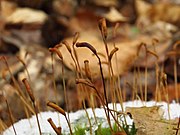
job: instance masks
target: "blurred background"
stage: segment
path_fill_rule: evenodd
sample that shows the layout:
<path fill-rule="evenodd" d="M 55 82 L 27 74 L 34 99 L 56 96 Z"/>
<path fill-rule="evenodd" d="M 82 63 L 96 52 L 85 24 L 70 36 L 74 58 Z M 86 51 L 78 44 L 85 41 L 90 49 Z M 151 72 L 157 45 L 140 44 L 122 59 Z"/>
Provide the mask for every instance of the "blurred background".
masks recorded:
<path fill-rule="evenodd" d="M 27 96 L 22 83 L 22 79 L 26 77 L 29 81 L 38 104 L 40 111 L 47 111 L 46 102 L 49 100 L 57 103 L 66 110 L 63 88 L 63 76 L 64 76 L 67 92 L 67 96 L 69 101 L 68 110 L 75 111 L 83 107 L 79 101 L 81 98 L 77 91 L 75 83 L 76 75 L 75 70 L 65 50 L 61 52 L 64 57 L 64 66 L 56 56 L 54 59 L 54 70 L 52 70 L 52 63 L 51 54 L 47 49 L 53 47 L 61 42 L 65 40 L 72 46 L 73 36 L 78 31 L 80 35 L 78 41 L 85 41 L 91 43 L 100 53 L 103 47 L 104 49 L 102 37 L 98 27 L 98 21 L 102 18 L 106 19 L 108 34 L 107 42 L 109 47 L 115 45 L 119 48 L 116 60 L 112 61 L 113 65 L 119 65 L 114 70 L 116 77 L 120 77 L 121 81 L 118 82 L 121 88 L 123 95 L 123 101 L 133 100 L 137 98 L 136 93 L 142 99 L 140 90 L 147 86 L 147 100 L 156 100 L 157 79 L 156 75 L 162 73 L 168 77 L 159 76 L 159 80 L 165 81 L 166 87 L 169 95 L 168 100 L 170 103 L 174 100 L 178 102 L 180 98 L 180 32 L 180 4 L 179 0 L 90 0 L 0 0 L 0 55 L 1 59 L 0 64 L 0 117 L 2 122 L 9 126 L 10 122 L 4 97 L 6 97 L 11 109 L 15 121 L 27 117 L 26 110 L 16 91 L 17 87 L 14 82 L 8 68 L 9 67 L 13 76 L 14 76 L 18 85 L 23 92 Z M 98 90 L 101 92 L 103 88 L 99 71 L 98 63 L 88 58 L 92 58 L 87 54 L 79 51 L 80 67 L 84 66 L 83 60 L 89 59 L 93 77 L 93 81 Z M 151 54 L 146 55 L 144 47 L 137 57 L 138 48 L 141 43 L 145 43 Z M 146 83 L 144 78 L 145 69 L 147 69 L 148 77 Z M 104 72 L 107 83 L 109 78 L 108 74 L 105 70 Z M 161 100 L 166 101 L 168 99 L 162 96 Z M 115 28 L 116 32 L 114 35 L 114 27 L 117 26 L 117 22 L 119 27 Z M 159 87 L 160 92 L 163 96 L 163 90 Z M 8 64 L 3 60 L 5 55 Z M 54 90 L 54 82 L 56 85 L 57 91 Z M 62 67 L 64 67 L 64 75 L 62 75 Z M 87 100 L 86 107 L 90 106 Z M 107 99 L 111 102 L 111 98 Z M 142 85 L 135 85 L 140 83 Z"/>

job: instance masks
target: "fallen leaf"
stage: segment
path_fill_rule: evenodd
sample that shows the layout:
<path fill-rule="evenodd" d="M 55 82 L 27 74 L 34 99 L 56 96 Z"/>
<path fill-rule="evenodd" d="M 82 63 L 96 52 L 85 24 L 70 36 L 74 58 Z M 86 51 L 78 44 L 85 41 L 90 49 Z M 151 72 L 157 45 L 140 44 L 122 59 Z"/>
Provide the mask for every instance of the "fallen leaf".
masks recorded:
<path fill-rule="evenodd" d="M 11 15 L 6 18 L 7 23 L 13 23 L 11 24 L 21 23 L 19 24 L 24 23 L 40 23 L 40 24 L 44 22 L 47 18 L 47 16 L 43 11 L 27 8 L 17 8 Z"/>
<path fill-rule="evenodd" d="M 54 11 L 60 15 L 66 16 L 69 17 L 73 16 L 75 12 L 75 10 L 77 7 L 77 2 L 73 0 L 64 1 L 56 0 L 54 1 L 53 2 L 53 7 Z"/>
<path fill-rule="evenodd" d="M 162 21 L 174 24 L 178 26 L 179 26 L 180 22 L 180 6 L 176 4 L 162 3 L 158 2 L 160 3 L 152 4 L 152 5 L 145 2 L 141 0 L 137 0 L 136 3 L 136 7 L 138 15 L 137 23 L 138 22 L 140 22 L 147 26 L 149 23 L 153 23 L 158 21 Z M 164 13 L 166 10 L 166 15 L 164 15 Z"/>
<path fill-rule="evenodd" d="M 131 114 L 135 124 L 135 126 L 137 129 L 137 135 L 175 135 L 176 130 L 175 132 L 174 128 L 178 127 L 177 126 L 178 121 L 174 120 L 166 120 L 162 118 L 163 112 L 163 110 L 159 107 L 161 106 L 154 106 L 152 107 L 128 107 L 126 108 L 126 112 L 128 112 Z M 179 135 L 180 135 L 180 133 L 178 134 Z"/>
<path fill-rule="evenodd" d="M 7 17 L 9 16 L 16 10 L 17 6 L 15 3 L 7 1 L 1 1 L 1 15 L 6 18 Z"/>
<path fill-rule="evenodd" d="M 116 47 L 119 49 L 115 55 L 112 58 L 112 68 L 113 66 L 114 75 L 117 75 L 122 74 L 130 68 L 133 62 L 136 58 L 138 46 L 139 46 L 141 42 L 151 42 L 152 38 L 148 37 L 143 36 L 145 37 L 140 37 L 136 39 L 132 40 L 128 40 L 123 42 L 118 42 L 116 43 Z M 98 56 L 101 58 L 102 63 L 107 63 L 107 58 L 104 58 L 104 54 L 106 56 L 105 46 L 104 45 L 101 36 L 97 34 L 98 32 L 91 31 L 81 32 L 78 42 L 81 42 L 86 41 L 86 42 L 91 44 L 96 49 L 98 53 L 103 54 L 101 55 Z M 83 69 L 84 65 L 84 60 L 89 60 L 89 65 L 93 76 L 96 77 L 100 75 L 99 68 L 98 60 L 97 59 L 93 54 L 91 51 L 86 48 L 76 48 L 76 49 L 78 56 L 78 60 L 81 68 Z M 69 53 L 64 45 L 62 48 L 60 48 L 60 50 L 64 58 L 64 62 L 66 66 L 72 70 L 75 70 L 75 66 L 70 54 Z M 109 75 L 108 66 L 107 64 L 103 64 L 103 70 L 105 77 L 108 77 Z M 108 44 L 109 52 L 113 50 L 114 48 L 113 43 L 111 40 Z M 71 44 L 73 39 L 72 38 L 68 38 L 64 40 L 66 40 Z M 116 60 L 116 55 L 117 53 L 117 58 Z"/>
<path fill-rule="evenodd" d="M 109 12 L 102 15 L 104 17 L 111 22 L 124 22 L 128 21 L 128 18 L 123 16 L 118 10 L 113 7 L 111 7 Z"/>
<path fill-rule="evenodd" d="M 118 0 L 102 0 L 104 1 L 100 0 L 90 0 L 89 2 L 93 3 L 98 6 L 102 6 L 106 7 L 113 6 L 117 6 L 118 4 Z"/>

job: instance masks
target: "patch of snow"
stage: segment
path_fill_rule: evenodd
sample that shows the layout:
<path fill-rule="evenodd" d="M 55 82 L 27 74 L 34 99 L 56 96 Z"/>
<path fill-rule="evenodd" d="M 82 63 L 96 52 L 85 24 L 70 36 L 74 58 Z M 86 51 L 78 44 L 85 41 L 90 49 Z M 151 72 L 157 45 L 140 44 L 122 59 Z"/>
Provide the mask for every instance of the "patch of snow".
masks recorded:
<path fill-rule="evenodd" d="M 56 134 L 52 128 L 47 120 L 49 118 L 51 118 L 55 124 L 57 126 L 61 126 L 62 128 L 62 133 L 68 134 L 69 133 L 69 129 L 66 121 L 64 116 L 55 112 L 40 112 L 42 113 L 38 114 L 40 123 L 41 130 L 43 135 L 48 135 L 48 134 L 52 135 L 56 135 Z M 38 126 L 37 123 L 36 118 L 34 115 L 33 117 L 28 120 L 29 119 L 24 119 L 14 124 L 15 129 L 18 135 L 35 135 L 39 134 Z M 126 107 L 139 107 L 146 106 L 148 107 L 156 105 L 161 105 L 161 107 L 164 111 L 164 113 L 163 117 L 166 119 L 168 119 L 168 104 L 165 102 L 158 102 L 158 103 L 154 101 L 144 102 L 136 100 L 136 101 L 123 102 L 124 111 Z M 87 118 L 84 110 L 80 110 L 78 111 L 73 113 L 69 113 L 70 118 L 73 128 L 79 119 L 83 117 L 83 119 Z M 171 103 L 169 106 L 170 116 L 171 119 L 174 119 L 180 116 L 180 104 L 175 103 Z M 106 118 L 104 110 L 101 108 L 96 108 L 95 111 L 96 117 L 103 120 L 103 119 L 106 120 Z M 5 131 L 4 131 L 3 135 L 10 135 L 14 134 L 12 126 Z M 94 118 L 93 114 L 92 109 L 88 108 L 87 111 L 89 115 L 90 118 Z M 120 104 L 116 104 L 117 106 L 117 110 L 121 112 L 121 108 Z M 132 124 L 132 120 L 129 118 L 127 118 L 127 122 L 128 124 Z M 109 108 L 113 109 L 113 104 L 109 104 Z M 60 118 L 60 122 L 59 120 Z"/>

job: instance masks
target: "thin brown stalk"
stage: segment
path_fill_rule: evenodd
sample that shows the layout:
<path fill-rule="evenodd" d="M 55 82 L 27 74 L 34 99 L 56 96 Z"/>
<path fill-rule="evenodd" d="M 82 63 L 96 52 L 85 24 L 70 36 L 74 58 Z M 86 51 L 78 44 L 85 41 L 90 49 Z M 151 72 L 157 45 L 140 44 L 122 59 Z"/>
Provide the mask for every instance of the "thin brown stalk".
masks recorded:
<path fill-rule="evenodd" d="M 56 48 L 49 48 L 50 53 L 51 52 L 55 52 L 58 56 L 60 59 L 60 60 L 63 59 L 61 52 Z"/>
<path fill-rule="evenodd" d="M 30 115 L 28 109 L 24 106 L 25 113 L 29 123 L 29 124 L 32 129 L 32 125 L 30 119 Z"/>
<path fill-rule="evenodd" d="M 162 68 L 161 74 L 160 78 L 161 76 L 160 80 L 161 79 L 160 81 L 161 87 L 164 93 L 165 98 L 167 103 L 168 113 L 169 121 L 170 119 L 170 107 L 169 104 L 170 106 L 169 98 L 168 89 L 167 85 L 168 87 L 167 82 L 167 76 L 164 72 Z"/>
<path fill-rule="evenodd" d="M 30 86 L 26 78 L 25 77 L 22 81 L 24 84 L 26 88 L 28 94 L 30 98 L 33 103 L 35 102 L 35 98 L 32 91 Z"/>
<path fill-rule="evenodd" d="M 80 35 L 79 36 L 79 32 L 76 32 L 73 39 L 73 45 L 75 45 Z"/>
<path fill-rule="evenodd" d="M 90 61 L 86 60 L 84 62 L 85 73 L 88 79 L 92 81 L 92 78 L 89 66 L 89 62 Z"/>
<path fill-rule="evenodd" d="M 140 80 L 141 76 L 140 68 L 141 67 L 137 66 L 137 77 L 139 81 L 138 80 L 138 84 L 140 92 L 140 99 L 143 100 L 144 100 L 143 94 L 142 83 L 141 78 Z"/>
<path fill-rule="evenodd" d="M 111 61 L 113 53 L 114 53 L 119 49 L 115 48 L 113 49 L 111 54 L 109 54 L 109 52 L 107 43 L 106 39 L 107 41 L 107 35 L 108 35 L 106 23 L 106 19 L 104 18 L 103 18 L 99 20 L 99 28 L 101 32 L 102 37 L 104 45 L 105 45 L 106 54 L 108 59 L 108 68 L 110 79 L 110 83 L 109 88 L 112 94 L 111 94 L 113 102 L 113 108 L 115 108 L 116 96 L 115 96 L 116 94 L 114 88 L 115 83 L 113 70 Z M 105 98 L 107 98 L 107 93 L 105 93 Z M 108 115 L 109 115 L 108 109 L 107 111 Z"/>
<path fill-rule="evenodd" d="M 148 55 L 147 50 L 148 52 L 147 45 L 145 43 L 141 43 L 138 48 L 137 52 L 137 56 L 139 56 L 140 49 L 143 47 L 145 48 L 146 53 L 145 60 L 146 58 L 145 62 L 145 66 L 146 64 L 145 69 L 145 75 L 144 73 L 145 79 L 145 85 L 144 83 L 145 87 L 144 91 L 145 97 L 144 95 L 144 100 L 147 101 L 147 84 L 148 78 L 147 65 L 147 53 Z"/>
<path fill-rule="evenodd" d="M 66 86 L 64 76 L 64 66 L 63 57 L 60 51 L 56 48 L 50 48 L 51 53 L 52 52 L 54 52 L 59 56 L 61 63 L 62 61 L 62 74 L 63 82 L 63 86 L 65 101 L 66 107 L 69 121 L 70 124 L 70 120 L 68 110 L 69 112 L 68 103 L 67 94 L 66 90 Z M 66 44 L 67 44 L 67 43 L 66 42 Z"/>
<path fill-rule="evenodd" d="M 158 78 L 159 73 L 157 72 L 159 72 L 159 68 L 158 63 L 159 57 L 156 52 L 155 48 L 155 44 L 154 46 L 155 43 L 153 43 L 154 47 L 154 52 L 153 52 L 149 50 L 147 50 L 147 54 L 148 53 L 152 55 L 156 58 L 155 67 L 156 71 L 155 69 L 156 73 L 156 86 L 155 97 L 155 101 L 157 101 L 159 94 L 158 96 L 159 90 L 159 76 Z M 154 42 L 155 42 L 155 41 L 154 40 Z M 156 42 L 157 42 L 157 41 L 156 40 Z"/>
<path fill-rule="evenodd" d="M 81 69 L 79 61 L 77 52 L 76 51 L 75 46 L 80 35 L 79 36 L 79 32 L 76 32 L 74 36 L 72 45 L 74 57 L 75 57 L 76 62 L 77 66 L 76 64 L 77 68 L 77 78 L 83 78 L 82 71 L 82 69 Z M 84 98 L 86 93 L 84 93 L 85 89 L 86 90 L 84 86 L 80 84 L 78 90 L 77 88 L 78 94 L 79 98 L 80 96 L 79 101 L 79 108 L 81 105 L 83 104 L 81 104 L 84 99 L 83 96 Z M 81 92 L 82 90 L 83 92 Z"/>
<path fill-rule="evenodd" d="M 22 59 L 18 56 L 17 55 L 17 59 L 21 62 L 24 67 L 28 77 L 28 78 L 31 83 L 31 78 L 29 72 L 27 68 L 27 66 L 24 60 Z"/>
<path fill-rule="evenodd" d="M 60 128 L 56 127 L 56 126 L 50 117 L 47 121 L 48 121 L 53 129 L 56 133 L 57 135 L 61 135 L 61 128 L 59 127 Z"/>
<path fill-rule="evenodd" d="M 91 106 L 93 114 L 96 124 L 98 124 L 97 118 L 95 112 L 95 106 L 94 95 L 92 93 L 90 96 L 91 103 L 90 101 L 91 105 Z"/>
<path fill-rule="evenodd" d="M 13 75 L 10 69 L 9 65 L 7 61 L 7 58 L 4 56 L 2 56 L 1 59 L 3 59 L 8 70 L 8 72 L 9 72 L 13 82 L 16 89 L 16 91 L 17 95 L 21 98 L 20 99 L 25 106 L 34 114 L 35 114 L 34 110 L 33 109 L 29 104 L 27 101 L 25 96 L 23 92 L 22 92 L 20 87 L 17 81 Z"/>
<path fill-rule="evenodd" d="M 97 94 L 99 98 L 102 103 L 103 108 L 105 111 L 105 115 L 106 113 L 107 120 L 109 120 L 108 117 L 106 110 L 110 110 L 108 106 L 106 106 L 106 102 L 104 101 L 102 96 L 100 94 L 97 89 L 91 82 L 86 79 L 76 79 L 76 82 L 77 84 L 81 83 L 88 86 L 92 88 L 96 91 L 96 95 Z M 121 125 L 120 125 L 118 121 L 114 116 L 111 111 L 109 111 L 111 115 L 116 123 L 121 129 L 123 132 L 124 130 Z M 113 131 L 112 129 L 110 130 Z M 111 128 L 113 127 L 109 127 Z"/>
<path fill-rule="evenodd" d="M 24 84 L 26 88 L 28 94 L 33 104 L 35 113 L 36 115 L 37 125 L 38 123 L 39 134 L 42 135 L 40 124 L 38 116 L 38 109 L 35 102 L 35 98 L 33 94 L 33 91 L 32 91 L 30 86 L 29 83 L 25 77 L 22 81 Z"/>
<path fill-rule="evenodd" d="M 180 130 L 180 116 L 179 116 L 177 128 L 176 133 L 175 135 L 178 135 L 178 131 Z"/>
<path fill-rule="evenodd" d="M 0 131 L 2 131 L 8 128 L 8 126 L 4 123 L 2 119 L 0 119 Z"/>
<path fill-rule="evenodd" d="M 47 107 L 48 106 L 52 108 L 60 113 L 64 116 L 66 120 L 70 130 L 70 134 L 73 135 L 73 134 L 70 123 L 68 120 L 68 119 L 64 110 L 56 104 L 52 102 L 48 101 L 47 103 Z"/>
<path fill-rule="evenodd" d="M 78 56 L 76 50 L 75 50 L 75 45 L 80 35 L 79 35 L 79 32 L 76 32 L 73 39 L 72 48 L 73 48 L 73 54 L 74 54 L 74 57 L 75 57 L 74 60 L 76 60 L 76 64 L 77 64 L 78 77 L 80 72 L 81 73 L 81 68 L 79 63 Z M 80 74 L 81 75 L 81 74 Z M 82 77 L 82 76 L 81 77 Z"/>
<path fill-rule="evenodd" d="M 64 44 L 71 55 L 72 51 L 71 48 L 68 42 L 64 40 L 63 42 L 62 40 L 62 44 Z"/>
<path fill-rule="evenodd" d="M 62 73 L 63 83 L 63 87 L 65 100 L 66 108 L 69 122 L 70 123 L 69 111 L 68 113 L 69 110 L 69 105 L 68 100 L 67 96 L 68 98 L 66 87 L 64 76 L 64 67 L 63 58 L 62 60 Z"/>
<path fill-rule="evenodd" d="M 111 61 L 113 56 L 119 49 L 120 48 L 115 47 L 110 53 L 109 57 L 109 61 Z"/>
<path fill-rule="evenodd" d="M 105 81 L 103 71 L 100 57 L 97 55 L 97 51 L 96 50 L 93 46 L 86 42 L 82 42 L 80 43 L 76 43 L 76 47 L 85 47 L 91 50 L 97 58 L 99 62 L 100 72 L 103 85 L 104 94 L 107 108 L 109 108 L 108 105 L 108 101 L 106 91 Z M 109 115 L 109 111 L 107 110 L 108 117 L 108 121 L 111 128 L 110 118 Z"/>
<path fill-rule="evenodd" d="M 91 73 L 89 66 L 89 62 L 90 61 L 86 60 L 84 62 L 85 73 L 88 79 L 92 82 L 92 78 Z M 90 93 L 89 97 L 90 103 L 92 110 L 94 118 L 96 123 L 98 124 L 97 121 L 96 115 L 94 109 L 95 108 L 94 105 L 94 97 L 92 93 Z M 90 121 L 89 119 L 89 123 L 91 124 Z M 92 130 L 91 131 L 92 133 Z"/>
<path fill-rule="evenodd" d="M 14 134 L 17 135 L 17 133 L 14 126 L 13 116 L 7 99 L 3 94 L 3 97 L 6 103 L 7 107 L 10 120 L 11 124 L 13 128 Z"/>
<path fill-rule="evenodd" d="M 177 68 L 176 61 L 177 59 L 175 54 L 173 58 L 174 62 L 174 78 L 175 88 L 176 98 L 176 102 L 179 103 L 179 93 L 178 87 L 177 83 L 178 85 L 177 76 Z M 176 53 L 176 49 L 179 44 L 180 46 L 180 41 L 178 41 L 174 44 L 173 49 Z"/>
<path fill-rule="evenodd" d="M 20 62 L 20 64 L 21 62 L 24 67 L 29 80 L 32 85 L 32 83 L 31 78 L 29 72 L 27 68 L 27 66 L 24 60 L 22 59 L 18 56 L 16 56 L 17 58 Z M 30 118 L 29 111 L 28 112 L 27 107 L 24 106 L 25 113 L 30 125 L 31 128 L 32 126 L 32 125 L 29 119 Z"/>
<path fill-rule="evenodd" d="M 56 103 L 58 103 L 58 101 L 57 88 L 55 78 L 55 74 L 54 70 L 55 72 L 54 65 L 54 61 L 53 52 L 51 52 L 51 57 L 52 65 L 51 63 L 52 72 L 53 86 L 54 93 L 55 97 Z M 59 114 L 57 114 L 58 118 L 59 126 L 60 124 L 60 118 Z M 50 51 L 51 51 L 51 50 L 50 49 Z"/>
<path fill-rule="evenodd" d="M 122 90 L 120 84 L 121 84 L 120 80 L 120 76 L 118 74 L 117 80 L 115 84 L 116 87 L 118 87 L 114 90 L 117 91 L 117 96 L 122 110 L 124 113 L 123 103 L 123 99 Z M 117 31 L 119 27 L 119 23 L 116 23 L 113 30 L 113 37 L 115 40 L 117 33 Z M 115 54 L 116 68 L 117 69 L 119 69 L 118 61 L 117 54 L 116 52 Z M 114 48 L 116 48 L 116 44 L 114 41 L 113 44 Z M 124 115 L 125 124 L 127 125 L 127 123 Z"/>
<path fill-rule="evenodd" d="M 92 126 L 89 115 L 87 111 L 86 104 L 85 106 L 85 101 L 83 99 L 82 103 L 83 101 L 83 106 L 87 117 L 90 128 L 90 135 L 92 135 Z"/>
<path fill-rule="evenodd" d="M 56 104 L 52 102 L 48 101 L 47 103 L 47 107 L 48 106 L 52 108 L 60 113 L 65 116 L 66 115 L 64 110 Z"/>
<path fill-rule="evenodd" d="M 107 37 L 107 33 L 108 35 L 107 30 L 106 22 L 105 18 L 103 18 L 99 20 L 99 28 L 104 39 L 108 38 Z"/>

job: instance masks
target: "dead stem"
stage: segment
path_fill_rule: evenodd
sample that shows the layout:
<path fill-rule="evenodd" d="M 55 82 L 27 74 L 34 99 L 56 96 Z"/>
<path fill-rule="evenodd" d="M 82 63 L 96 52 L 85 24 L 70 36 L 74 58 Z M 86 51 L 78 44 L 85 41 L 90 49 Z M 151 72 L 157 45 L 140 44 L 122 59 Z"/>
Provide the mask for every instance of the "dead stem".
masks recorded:
<path fill-rule="evenodd" d="M 59 127 L 56 127 L 56 126 L 50 117 L 47 121 L 49 122 L 54 131 L 55 131 L 57 135 L 61 135 L 61 127 L 57 128 Z"/>
<path fill-rule="evenodd" d="M 92 82 L 93 81 L 90 69 L 89 65 L 89 61 L 87 60 L 85 60 L 84 63 L 85 73 L 87 78 Z M 96 124 L 98 124 L 97 121 L 96 115 L 94 110 L 95 106 L 94 103 L 95 103 L 94 98 L 94 96 L 91 92 L 89 96 L 90 100 L 89 98 L 90 102 L 90 103 L 92 110 L 93 114 Z"/>
<path fill-rule="evenodd" d="M 34 110 L 33 109 L 30 104 L 30 102 L 29 104 L 26 100 L 26 98 L 23 92 L 22 92 L 20 87 L 17 81 L 13 75 L 10 69 L 9 65 L 7 61 L 7 58 L 4 56 L 2 56 L 1 59 L 4 60 L 6 66 L 8 70 L 8 72 L 9 72 L 13 82 L 16 89 L 16 91 L 17 95 L 21 98 L 20 99 L 25 106 L 34 114 L 35 114 Z"/>
<path fill-rule="evenodd" d="M 105 47 L 106 53 L 108 60 L 108 68 L 110 79 L 110 86 L 109 86 L 111 93 L 111 95 L 113 103 L 113 109 L 115 109 L 116 95 L 116 91 L 114 85 L 115 87 L 115 79 L 113 71 L 112 64 L 111 60 L 113 55 L 114 55 L 114 53 L 118 51 L 118 48 L 114 47 L 114 48 L 109 55 L 109 52 L 107 43 L 106 39 L 107 41 L 107 36 L 108 34 L 107 29 L 106 22 L 105 18 L 103 18 L 99 20 L 99 28 L 101 32 L 102 37 Z M 115 36 L 118 25 L 118 23 L 115 27 L 115 29 L 113 34 L 115 34 L 112 36 Z M 105 98 L 107 98 L 107 91 L 105 91 Z M 107 111 L 108 115 L 109 115 L 108 109 Z"/>
<path fill-rule="evenodd" d="M 87 110 L 84 99 L 83 98 L 82 104 L 83 102 L 83 107 L 85 111 L 86 115 L 88 119 L 90 130 L 90 135 L 92 135 L 92 126 L 89 115 L 87 111 Z"/>
<path fill-rule="evenodd" d="M 69 122 L 65 112 L 63 109 L 56 104 L 52 102 L 48 101 L 47 103 L 47 107 L 48 106 L 52 108 L 62 114 L 65 118 L 69 127 L 70 133 L 72 135 L 73 135 L 73 132 L 72 131 L 70 122 Z"/>
<path fill-rule="evenodd" d="M 167 83 L 167 76 L 163 71 L 163 70 L 162 68 L 161 74 L 160 78 L 161 76 L 160 80 L 161 78 L 160 83 L 162 87 L 162 89 L 164 93 L 165 98 L 167 103 L 168 113 L 169 121 L 170 119 L 170 108 L 169 103 L 170 105 L 169 98 L 168 90 Z"/>
<path fill-rule="evenodd" d="M 145 103 L 147 100 L 147 84 L 148 78 L 147 65 L 147 53 L 148 55 L 147 50 L 148 52 L 147 45 L 145 43 L 141 43 L 138 48 L 137 52 L 137 56 L 139 56 L 140 49 L 144 46 L 146 53 L 145 59 L 146 57 L 145 63 L 146 67 L 145 65 L 145 83 L 144 86 L 145 84 L 144 94 L 145 96 L 144 97 Z"/>
<path fill-rule="evenodd" d="M 66 86 L 64 76 L 64 66 L 63 57 L 61 53 L 58 49 L 59 48 L 50 48 L 49 50 L 52 52 L 54 52 L 59 56 L 60 60 L 62 63 L 62 71 L 63 85 L 64 94 L 66 107 L 68 118 L 69 123 L 70 123 L 69 112 L 68 114 L 69 109 L 68 106 L 68 101 L 67 97 Z"/>
<path fill-rule="evenodd" d="M 2 131 L 8 128 L 8 126 L 4 123 L 2 119 L 0 119 L 0 131 Z"/>
<path fill-rule="evenodd" d="M 124 112 L 123 103 L 123 99 L 122 90 L 120 84 L 121 84 L 120 79 L 119 73 L 118 72 L 117 83 L 116 81 L 115 86 L 118 87 L 114 90 L 117 91 L 117 95 L 122 111 L 123 112 Z M 113 30 L 113 37 L 115 40 L 117 33 L 117 31 L 119 27 L 119 23 L 116 23 Z M 116 68 L 117 69 L 119 69 L 118 61 L 117 54 L 116 52 L 115 54 Z M 114 48 L 116 48 L 116 44 L 114 41 L 113 44 Z M 125 124 L 127 125 L 127 123 L 124 115 Z"/>
<path fill-rule="evenodd" d="M 155 101 L 158 101 L 158 97 L 160 96 L 159 93 L 159 76 L 158 78 L 159 72 L 159 68 L 158 63 L 159 57 L 156 52 L 154 43 L 153 42 L 154 47 L 153 45 L 154 49 L 154 52 L 153 52 L 149 50 L 147 50 L 147 54 L 148 53 L 152 55 L 156 58 L 155 66 L 156 78 L 156 84 L 155 97 Z"/>
<path fill-rule="evenodd" d="M 177 77 L 177 69 L 176 60 L 176 56 L 175 54 L 173 58 L 174 62 L 174 78 L 175 88 L 176 98 L 176 102 L 179 103 L 179 92 L 177 84 L 178 84 Z M 173 49 L 176 53 L 176 49 L 179 44 L 180 46 L 180 41 L 178 41 L 174 44 Z"/>
<path fill-rule="evenodd" d="M 42 135 L 41 128 L 40 129 L 40 124 L 38 116 L 38 109 L 35 102 L 35 98 L 33 94 L 33 91 L 32 91 L 30 86 L 29 83 L 25 77 L 22 81 L 24 84 L 28 93 L 31 100 L 33 104 L 35 113 L 36 115 L 37 122 L 40 135 Z"/>
<path fill-rule="evenodd" d="M 28 78 L 30 82 L 31 83 L 32 83 L 31 78 L 29 72 L 27 68 L 27 66 L 24 60 L 22 59 L 18 56 L 16 56 L 19 61 L 21 62 L 24 67 L 27 74 Z"/>
<path fill-rule="evenodd" d="M 107 105 L 106 107 L 106 102 L 104 101 L 102 96 L 100 94 L 97 89 L 89 80 L 85 79 L 76 79 L 76 83 L 78 84 L 81 83 L 90 87 L 94 89 L 99 98 L 102 103 L 103 108 L 105 112 L 107 119 L 107 120 L 111 120 L 107 118 L 109 117 L 108 116 L 106 110 L 108 110 L 116 123 L 121 129 L 123 131 L 124 131 L 123 127 L 120 125 L 118 121 L 114 116 L 108 107 Z M 113 131 L 113 129 L 110 130 Z M 110 128 L 112 128 L 111 126 Z"/>
<path fill-rule="evenodd" d="M 24 60 L 22 59 L 18 56 L 16 56 L 17 58 L 20 62 L 20 64 L 21 62 L 24 67 L 27 75 L 30 82 L 31 85 L 32 83 L 31 78 L 29 72 L 27 68 L 27 66 Z M 25 106 L 24 107 L 25 113 L 28 120 L 31 128 L 32 128 L 32 125 L 29 119 L 30 117 L 29 112 Z"/>
<path fill-rule="evenodd" d="M 179 116 L 177 128 L 176 133 L 175 135 L 178 135 L 178 131 L 180 130 L 180 116 Z"/>
<path fill-rule="evenodd" d="M 140 81 L 138 81 L 139 85 L 140 93 L 141 97 L 140 98 L 143 102 L 144 100 L 143 91 L 142 86 L 142 82 Z M 141 76 L 140 69 L 139 65 L 137 68 L 138 72 L 137 70 L 138 74 L 138 78 L 142 77 Z"/>
<path fill-rule="evenodd" d="M 7 107 L 10 120 L 13 130 L 15 135 L 17 135 L 17 132 L 16 132 L 13 122 L 14 124 L 13 117 L 9 104 L 7 98 L 3 95 L 5 94 L 2 95 L 6 103 Z"/>
<path fill-rule="evenodd" d="M 108 109 L 107 109 L 108 121 L 110 128 L 112 129 L 110 120 L 109 111 L 108 110 L 109 109 L 108 105 L 108 101 L 106 91 L 105 81 L 103 71 L 100 57 L 97 55 L 97 51 L 96 50 L 93 46 L 86 42 L 82 42 L 80 43 L 76 43 L 76 47 L 86 47 L 90 49 L 94 54 L 97 58 L 99 62 L 100 72 L 103 85 L 104 94 L 106 105 Z"/>
<path fill-rule="evenodd" d="M 54 89 L 53 90 L 54 90 L 54 94 L 55 94 L 55 100 L 56 100 L 56 104 L 58 104 L 58 96 L 57 93 L 58 91 L 57 91 L 57 86 L 56 87 L 55 74 L 54 74 L 55 69 L 54 69 L 54 57 L 53 57 L 53 53 L 51 52 L 51 61 L 52 61 L 51 69 L 52 68 L 52 76 L 53 78 L 52 79 L 53 79 L 53 87 Z M 60 126 L 60 117 L 59 114 L 57 113 L 57 116 L 58 116 L 58 122 Z M 51 50 L 50 50 L 51 51 Z"/>
<path fill-rule="evenodd" d="M 63 83 L 63 87 L 65 100 L 66 108 L 69 122 L 70 122 L 69 111 L 68 113 L 69 110 L 69 105 L 68 100 L 67 96 L 68 98 L 67 93 L 66 86 L 64 76 L 64 67 L 63 58 L 62 60 L 62 73 Z"/>

